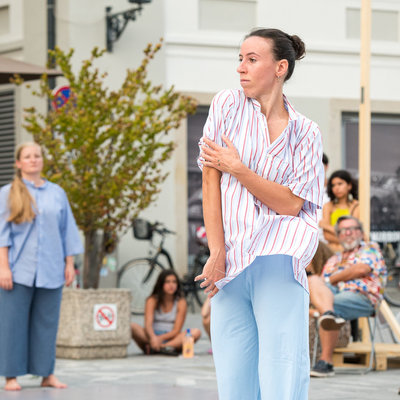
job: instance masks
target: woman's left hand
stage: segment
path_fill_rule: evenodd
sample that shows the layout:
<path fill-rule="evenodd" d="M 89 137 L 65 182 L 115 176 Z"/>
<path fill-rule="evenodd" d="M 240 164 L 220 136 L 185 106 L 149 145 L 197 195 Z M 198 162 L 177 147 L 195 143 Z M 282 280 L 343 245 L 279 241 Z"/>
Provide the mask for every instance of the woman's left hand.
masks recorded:
<path fill-rule="evenodd" d="M 73 262 L 72 264 L 67 262 L 65 268 L 65 286 L 70 286 L 74 280 L 75 276 L 75 270 Z"/>
<path fill-rule="evenodd" d="M 206 145 L 202 145 L 202 152 L 200 156 L 203 158 L 202 164 L 207 167 L 211 167 L 216 169 L 222 172 L 226 172 L 232 174 L 230 175 L 235 175 L 242 165 L 239 154 L 233 143 L 223 134 L 221 137 L 227 147 L 223 147 L 216 144 L 216 143 L 205 137 L 202 138 L 205 144 Z"/>

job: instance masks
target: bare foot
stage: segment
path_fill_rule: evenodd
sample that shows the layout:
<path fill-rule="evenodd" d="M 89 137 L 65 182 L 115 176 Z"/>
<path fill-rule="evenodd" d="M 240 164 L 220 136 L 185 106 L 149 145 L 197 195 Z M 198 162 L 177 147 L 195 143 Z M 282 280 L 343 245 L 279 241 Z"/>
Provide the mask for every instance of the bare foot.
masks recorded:
<path fill-rule="evenodd" d="M 66 384 L 59 381 L 57 377 L 53 374 L 52 374 L 47 377 L 43 377 L 43 379 L 41 385 L 43 387 L 50 387 L 62 389 L 67 388 L 67 386 Z"/>
<path fill-rule="evenodd" d="M 18 383 L 15 377 L 11 378 L 6 378 L 6 383 L 4 387 L 4 390 L 11 391 L 16 391 L 21 390 L 21 386 Z"/>

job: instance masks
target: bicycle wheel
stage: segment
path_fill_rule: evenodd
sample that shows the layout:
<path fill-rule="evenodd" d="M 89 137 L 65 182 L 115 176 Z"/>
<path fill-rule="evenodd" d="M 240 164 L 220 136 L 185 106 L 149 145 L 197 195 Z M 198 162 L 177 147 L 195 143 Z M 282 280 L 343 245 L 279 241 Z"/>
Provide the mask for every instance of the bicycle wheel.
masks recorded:
<path fill-rule="evenodd" d="M 384 299 L 392 306 L 396 307 L 400 307 L 400 273 L 399 268 L 395 268 L 390 270 L 389 271 L 387 279 L 387 283 L 384 292 Z"/>
<path fill-rule="evenodd" d="M 119 270 L 117 285 L 120 288 L 125 288 L 130 290 L 132 295 L 131 302 L 131 312 L 134 314 L 143 314 L 147 297 L 151 294 L 160 273 L 164 268 L 159 262 L 152 263 L 150 259 L 136 259 L 128 262 Z"/>

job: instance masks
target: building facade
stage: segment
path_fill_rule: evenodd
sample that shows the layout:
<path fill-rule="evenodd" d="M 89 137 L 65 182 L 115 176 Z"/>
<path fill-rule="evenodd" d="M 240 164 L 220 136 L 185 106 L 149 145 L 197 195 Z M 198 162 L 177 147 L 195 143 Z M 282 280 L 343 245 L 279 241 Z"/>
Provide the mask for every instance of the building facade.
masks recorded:
<path fill-rule="evenodd" d="M 113 45 L 113 51 L 106 54 L 98 65 L 100 69 L 108 71 L 108 84 L 112 89 L 121 83 L 127 68 L 134 68 L 142 59 L 142 49 L 149 43 L 164 39 L 163 49 L 153 61 L 149 70 L 153 83 L 161 83 L 193 96 L 199 101 L 199 113 L 188 118 L 176 133 L 178 146 L 173 158 L 168 164 L 170 174 L 156 203 L 143 214 L 151 219 L 161 221 L 178 234 L 167 241 L 179 271 L 187 270 L 188 261 L 186 237 L 192 237 L 201 212 L 199 208 L 199 194 L 200 175 L 195 164 L 198 138 L 212 97 L 219 89 L 240 87 L 236 68 L 240 43 L 244 35 L 253 27 L 277 27 L 289 33 L 299 35 L 306 44 L 307 55 L 298 64 L 291 80 L 286 84 L 285 93 L 296 108 L 319 124 L 322 132 L 324 148 L 330 159 L 330 171 L 341 168 L 357 169 L 357 116 L 360 94 L 360 0 L 306 0 L 299 2 L 292 0 L 284 4 L 263 0 L 154 0 L 143 4 L 143 10 L 135 21 L 130 21 L 122 35 Z M 127 0 L 54 0 L 34 0 L 0 0 L 0 54 L 40 65 L 45 65 L 49 36 L 48 11 L 53 14 L 55 25 L 55 43 L 63 49 L 75 48 L 74 62 L 76 66 L 87 57 L 94 46 L 106 47 L 106 7 L 112 6 L 112 13 L 135 7 Z M 377 196 L 386 196 L 387 189 L 398 200 L 400 191 L 399 180 L 400 108 L 400 0 L 372 0 L 371 76 L 373 173 Z M 0 116 L 8 121 L 4 142 L 8 145 L 0 156 L 5 178 L 9 172 L 10 148 L 28 137 L 22 128 L 23 108 L 37 101 L 26 88 L 16 88 L 11 85 L 1 85 L 0 90 Z M 119 264 L 136 255 L 146 255 L 148 248 L 142 243 L 134 243 L 130 231 L 120 243 L 118 260 Z M 397 221 L 398 214 L 388 218 Z"/>

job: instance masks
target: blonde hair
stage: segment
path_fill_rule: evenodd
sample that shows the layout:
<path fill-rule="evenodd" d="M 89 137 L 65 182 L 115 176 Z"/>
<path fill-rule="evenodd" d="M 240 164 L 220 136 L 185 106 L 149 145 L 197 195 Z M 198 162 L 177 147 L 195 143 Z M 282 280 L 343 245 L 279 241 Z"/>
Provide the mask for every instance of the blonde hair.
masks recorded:
<path fill-rule="evenodd" d="M 32 222 L 36 215 L 36 203 L 22 179 L 22 175 L 20 169 L 16 168 L 16 172 L 10 188 L 8 203 L 10 211 L 10 215 L 7 222 L 12 222 L 16 224 L 20 224 L 26 222 Z M 36 146 L 40 147 L 41 146 L 34 142 L 26 142 L 21 144 L 16 148 L 15 155 L 15 161 L 20 160 L 21 152 L 25 147 Z"/>

